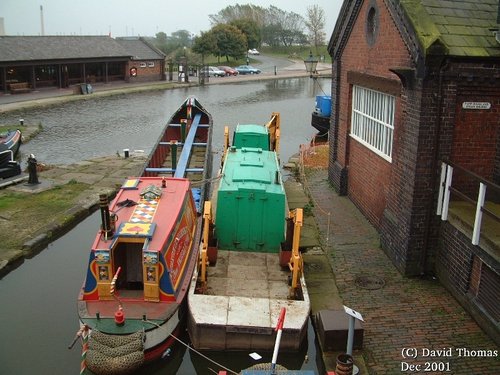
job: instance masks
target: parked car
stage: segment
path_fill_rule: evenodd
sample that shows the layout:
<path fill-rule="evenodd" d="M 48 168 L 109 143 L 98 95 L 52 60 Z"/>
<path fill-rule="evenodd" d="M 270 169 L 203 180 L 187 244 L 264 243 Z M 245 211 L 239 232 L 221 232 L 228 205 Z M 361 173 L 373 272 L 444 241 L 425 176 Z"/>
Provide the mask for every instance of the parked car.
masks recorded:
<path fill-rule="evenodd" d="M 241 65 L 235 68 L 239 73 L 240 74 L 258 74 L 262 71 L 250 65 Z"/>
<path fill-rule="evenodd" d="M 202 68 L 202 73 L 207 74 L 210 76 L 221 77 L 225 76 L 226 74 L 224 71 L 216 67 L 212 66 L 210 66 Z"/>
<path fill-rule="evenodd" d="M 254 49 L 249 49 L 248 52 L 249 55 L 260 55 L 260 53 L 257 49 L 253 48 Z"/>
<path fill-rule="evenodd" d="M 223 71 L 224 71 L 226 76 L 235 76 L 239 74 L 237 70 L 231 67 L 227 66 L 219 66 L 218 68 Z"/>

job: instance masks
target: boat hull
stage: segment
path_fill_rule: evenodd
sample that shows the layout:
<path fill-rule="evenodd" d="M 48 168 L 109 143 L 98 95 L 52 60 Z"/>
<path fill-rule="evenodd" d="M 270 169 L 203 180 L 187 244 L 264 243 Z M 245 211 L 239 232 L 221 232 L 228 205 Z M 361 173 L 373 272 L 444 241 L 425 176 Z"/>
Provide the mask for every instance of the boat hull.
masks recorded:
<path fill-rule="evenodd" d="M 268 297 L 261 294 L 264 276 L 259 272 L 259 279 L 247 279 L 243 281 L 244 287 L 233 277 L 231 281 L 239 291 L 234 290 L 229 293 L 209 292 L 215 294 L 202 294 L 196 291 L 196 280 L 199 272 L 195 272 L 189 294 L 188 330 L 193 347 L 199 350 L 261 350 L 272 351 L 275 343 L 275 329 L 282 306 L 287 308 L 287 316 L 283 329 L 279 351 L 290 352 L 298 351 L 304 343 L 307 336 L 307 332 L 310 309 L 310 302 L 305 280 L 301 277 L 301 286 L 303 293 L 303 299 L 299 301 L 287 299 L 288 289 L 286 285 L 279 290 L 278 281 L 265 282 L 272 286 L 267 292 L 275 297 Z M 218 283 L 216 274 L 220 274 L 220 267 L 225 261 L 219 258 L 218 263 L 211 271 L 208 277 L 211 284 Z M 248 290 L 253 289 L 260 297 L 241 296 L 242 289 Z M 275 265 L 267 277 L 277 279 L 278 259 Z M 223 251 L 218 250 L 220 258 Z M 272 260 L 268 255 L 267 259 Z"/>
<path fill-rule="evenodd" d="M 105 195 L 100 202 L 102 223 L 91 249 L 86 278 L 78 299 L 78 311 L 81 329 L 88 331 L 88 349 L 85 364 L 93 374 L 118 374 L 129 373 L 143 364 L 165 356 L 186 323 L 188 289 L 197 263 L 201 228 L 200 204 L 209 185 L 210 156 L 212 118 L 195 99 L 189 98 L 170 119 L 149 157 L 141 177 L 128 177 L 109 206 Z M 174 165 L 164 165 L 171 162 L 175 150 Z M 175 147 L 171 147 L 173 139 L 177 139 Z M 181 131 L 179 125 L 181 121 L 185 122 Z"/>
<path fill-rule="evenodd" d="M 327 135 L 330 128 L 330 117 L 328 116 L 323 116 L 313 111 L 311 121 L 311 125 L 317 130 L 318 130 L 320 136 L 325 136 Z"/>
<path fill-rule="evenodd" d="M 286 317 L 281 336 L 280 351 L 298 351 L 306 339 L 310 308 L 310 302 L 304 278 L 296 267 L 290 284 L 290 269 L 287 262 L 291 261 L 290 243 L 294 243 L 298 254 L 298 242 L 292 238 L 300 238 L 300 232 L 294 224 L 288 229 L 291 216 L 287 209 L 286 196 L 281 177 L 277 151 L 279 145 L 280 115 L 274 112 L 270 121 L 265 127 L 257 125 L 238 125 L 234 133 L 232 146 L 229 146 L 229 130 L 225 131 L 225 150 L 219 175 L 223 177 L 214 184 L 213 205 L 207 202 L 204 214 L 205 220 L 200 264 L 193 276 L 188 297 L 188 330 L 192 344 L 198 350 L 272 350 L 275 343 L 275 331 L 282 309 L 286 308 Z M 284 267 L 281 263 L 285 250 L 288 254 Z M 216 259 L 210 259 L 211 247 L 217 254 Z"/>
<path fill-rule="evenodd" d="M 20 146 L 22 142 L 22 135 L 20 131 L 21 130 L 9 131 L 6 136 L 0 138 L 0 178 L 7 178 L 15 176 L 21 174 L 21 169 L 19 163 L 15 159 L 19 150 Z"/>

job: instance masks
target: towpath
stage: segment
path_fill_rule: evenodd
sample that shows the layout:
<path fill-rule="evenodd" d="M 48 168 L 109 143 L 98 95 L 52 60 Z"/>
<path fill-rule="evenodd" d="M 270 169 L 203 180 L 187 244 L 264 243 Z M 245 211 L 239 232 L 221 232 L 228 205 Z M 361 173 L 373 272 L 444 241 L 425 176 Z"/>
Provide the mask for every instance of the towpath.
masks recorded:
<path fill-rule="evenodd" d="M 340 302 L 361 313 L 365 321 L 363 351 L 353 353 L 362 358 L 370 374 L 405 374 L 416 373 L 468 375 L 491 375 L 500 374 L 500 353 L 499 348 L 450 294 L 436 279 L 406 278 L 400 274 L 380 247 L 379 237 L 376 231 L 347 197 L 339 196 L 329 184 L 327 169 L 321 168 L 308 171 L 305 183 L 314 203 L 313 212 L 321 235 L 322 247 L 330 262 L 335 278 L 330 284 L 330 293 L 339 299 L 333 305 Z M 335 369 L 334 357 L 326 353 L 327 369 Z M 418 358 L 410 358 L 415 353 Z"/>

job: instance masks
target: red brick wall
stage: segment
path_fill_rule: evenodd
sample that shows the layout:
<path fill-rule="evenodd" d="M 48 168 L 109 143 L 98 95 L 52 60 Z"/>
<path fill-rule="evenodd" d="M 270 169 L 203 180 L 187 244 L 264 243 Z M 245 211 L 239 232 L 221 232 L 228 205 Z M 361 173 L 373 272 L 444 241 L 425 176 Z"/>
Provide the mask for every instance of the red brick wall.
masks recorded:
<path fill-rule="evenodd" d="M 377 89 L 377 78 L 392 81 L 399 86 L 399 78 L 393 73 L 387 67 L 411 66 L 409 54 L 383 1 L 364 2 L 341 58 L 340 98 L 337 156 L 338 163 L 348 169 L 348 195 L 360 208 L 374 225 L 378 228 L 386 203 L 388 186 L 390 182 L 392 164 L 364 146 L 355 140 L 349 137 L 351 108 L 351 92 L 353 83 L 370 88 Z M 374 45 L 370 46 L 366 37 L 366 24 L 367 12 L 372 4 L 376 4 L 379 12 L 379 28 Z M 396 141 L 392 152 L 397 154 L 398 150 L 397 140 L 400 124 L 396 123 L 394 138 Z M 348 77 L 353 72 L 359 73 L 357 82 L 350 81 Z M 398 107 L 397 112 L 398 120 L 402 109 Z"/>
<path fill-rule="evenodd" d="M 127 68 L 126 73 L 126 80 L 133 82 L 137 82 L 158 81 L 164 79 L 161 75 L 162 71 L 162 65 L 165 62 L 161 60 L 149 60 L 147 61 L 130 61 Z M 130 68 L 135 67 L 137 70 L 137 76 L 133 77 L 130 74 Z M 154 62 L 154 67 L 148 67 L 148 62 Z M 140 67 L 141 63 L 145 63 L 147 67 Z"/>
<path fill-rule="evenodd" d="M 441 246 L 437 255 L 436 270 L 440 281 L 473 317 L 476 321 L 495 342 L 500 344 L 500 330 L 498 323 L 500 316 L 500 310 L 498 298 L 498 291 L 500 287 L 500 279 L 498 268 L 498 264 L 478 247 L 471 244 L 470 238 L 448 222 L 444 222 L 440 228 Z M 495 265 L 497 269 L 494 272 Z"/>
<path fill-rule="evenodd" d="M 488 180 L 493 180 L 493 175 L 497 144 L 500 137 L 500 90 L 498 87 L 495 94 L 491 87 L 484 91 L 479 88 L 475 90 L 464 90 L 457 96 L 456 111 L 456 121 L 453 138 L 453 147 L 451 157 L 451 161 L 475 173 Z M 491 104 L 491 109 L 462 109 L 463 102 L 486 102 Z"/>

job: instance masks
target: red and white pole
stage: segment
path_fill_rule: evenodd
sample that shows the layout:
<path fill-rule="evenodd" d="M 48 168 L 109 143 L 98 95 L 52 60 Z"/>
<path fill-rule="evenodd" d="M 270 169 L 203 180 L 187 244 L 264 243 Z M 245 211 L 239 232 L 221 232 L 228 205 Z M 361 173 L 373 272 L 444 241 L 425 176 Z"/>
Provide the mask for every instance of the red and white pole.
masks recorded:
<path fill-rule="evenodd" d="M 272 374 L 275 374 L 278 353 L 281 339 L 283 326 L 286 312 L 286 308 L 283 307 L 281 310 L 280 315 L 278 319 L 277 325 L 275 329 L 277 332 L 274 349 L 273 353 L 271 366 Z"/>

